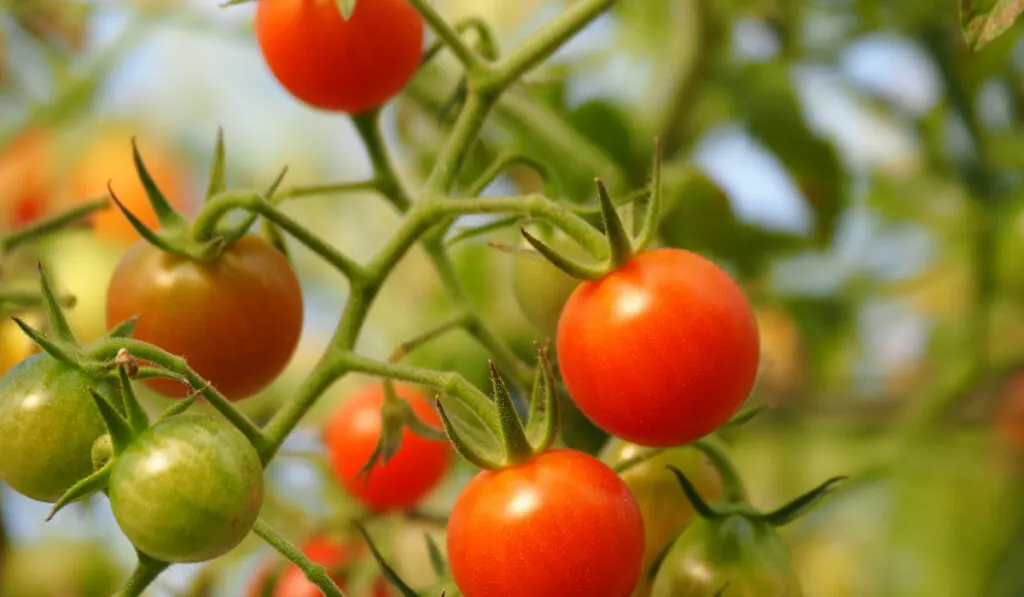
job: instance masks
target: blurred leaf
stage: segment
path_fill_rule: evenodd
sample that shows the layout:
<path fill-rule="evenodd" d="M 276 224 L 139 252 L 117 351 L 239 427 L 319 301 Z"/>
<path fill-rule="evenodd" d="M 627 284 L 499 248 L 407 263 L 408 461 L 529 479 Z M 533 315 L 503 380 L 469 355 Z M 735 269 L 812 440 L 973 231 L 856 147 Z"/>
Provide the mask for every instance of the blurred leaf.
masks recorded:
<path fill-rule="evenodd" d="M 776 61 L 743 65 L 730 79 L 729 84 L 738 108 L 748 125 L 748 132 L 776 155 L 788 170 L 816 216 L 816 240 L 820 246 L 827 246 L 831 241 L 836 223 L 847 203 L 846 178 L 836 150 L 830 143 L 811 130 L 806 122 L 797 96 L 791 85 L 788 67 L 783 63 Z"/>
<path fill-rule="evenodd" d="M 622 107 L 611 101 L 603 99 L 591 99 L 571 110 L 568 116 L 573 126 L 599 147 L 620 165 L 627 176 L 626 183 L 630 188 L 644 184 L 647 174 L 642 154 L 638 152 L 631 117 Z"/>
<path fill-rule="evenodd" d="M 960 0 L 960 20 L 964 35 L 970 47 L 975 50 L 979 50 L 996 39 L 1012 26 L 1024 9 L 1024 0 Z"/>

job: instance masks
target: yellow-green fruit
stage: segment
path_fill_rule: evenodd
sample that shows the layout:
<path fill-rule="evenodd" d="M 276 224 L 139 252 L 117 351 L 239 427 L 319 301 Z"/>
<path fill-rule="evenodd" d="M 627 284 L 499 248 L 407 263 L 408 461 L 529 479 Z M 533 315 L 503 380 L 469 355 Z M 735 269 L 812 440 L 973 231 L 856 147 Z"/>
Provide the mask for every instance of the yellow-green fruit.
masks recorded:
<path fill-rule="evenodd" d="M 516 299 L 524 316 L 535 328 L 549 338 L 554 339 L 557 332 L 558 322 L 563 308 L 569 297 L 581 281 L 564 272 L 539 255 L 516 255 L 513 272 L 513 288 Z M 579 259 L 584 252 L 565 236 L 551 238 L 543 238 L 544 242 L 561 253 L 574 258 Z M 523 248 L 530 250 L 530 246 L 524 239 Z"/>
<path fill-rule="evenodd" d="M 15 548 L 7 554 L 0 575 L 0 594 L 4 597 L 110 597 L 120 586 L 127 575 L 118 561 L 111 555 L 110 547 L 96 541 L 65 540 L 52 540 L 29 546 Z"/>

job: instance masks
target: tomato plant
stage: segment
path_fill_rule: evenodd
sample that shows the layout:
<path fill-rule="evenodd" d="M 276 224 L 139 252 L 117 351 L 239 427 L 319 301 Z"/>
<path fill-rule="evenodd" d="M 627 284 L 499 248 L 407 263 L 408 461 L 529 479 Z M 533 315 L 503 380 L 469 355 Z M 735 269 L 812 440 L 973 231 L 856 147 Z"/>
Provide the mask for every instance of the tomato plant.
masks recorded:
<path fill-rule="evenodd" d="M 385 399 L 383 384 L 375 383 L 363 387 L 351 395 L 335 410 L 324 428 L 324 439 L 332 468 L 338 480 L 350 494 L 371 509 L 378 512 L 413 507 L 433 490 L 450 468 L 453 454 L 449 443 L 425 438 L 415 433 L 407 427 L 403 428 L 400 447 L 386 463 L 374 465 L 367 476 L 359 474 L 376 449 L 381 433 L 381 412 Z M 396 395 L 408 403 L 419 418 L 432 426 L 441 428 L 441 421 L 425 395 L 412 386 L 397 384 Z"/>
<path fill-rule="evenodd" d="M 525 317 L 536 329 L 553 338 L 557 332 L 558 321 L 565 303 L 580 282 L 538 256 L 518 255 L 515 259 L 513 271 L 513 290 L 518 304 Z M 572 245 L 567 239 L 560 238 L 551 246 L 568 251 Z M 529 247 L 524 242 L 524 248 Z"/>
<path fill-rule="evenodd" d="M 656 249 L 636 255 L 627 265 L 599 280 L 582 283 L 569 298 L 559 322 L 557 345 L 558 361 L 566 387 L 581 411 L 599 426 L 618 437 L 646 446 L 679 446 L 706 435 L 724 424 L 745 402 L 756 378 L 760 355 L 758 331 L 752 307 L 740 287 L 716 264 L 692 252 L 676 249 Z"/>
<path fill-rule="evenodd" d="M 38 501 L 55 502 L 74 484 L 92 473 L 91 448 L 96 439 L 105 433 L 105 427 L 88 390 L 91 386 L 117 405 L 116 389 L 104 379 L 92 377 L 74 366 L 58 360 L 47 354 L 38 354 L 25 360 L 6 373 L 0 382 L 0 451 L 5 455 L 0 461 L 0 478 L 16 491 Z"/>
<path fill-rule="evenodd" d="M 465 597 L 546 596 L 628 597 L 640 575 L 644 544 L 644 528 L 637 502 L 627 487 L 608 466 L 588 454 L 567 450 L 552 450 L 516 467 L 496 472 L 484 471 L 475 476 L 460 494 L 452 510 L 448 526 L 448 552 L 453 577 Z"/>
<path fill-rule="evenodd" d="M 127 252 L 114 274 L 107 293 L 107 321 L 110 326 L 135 316 L 140 317 L 134 336 L 185 358 L 193 368 L 225 395 L 234 400 L 245 398 L 261 390 L 277 377 L 287 365 L 297 347 L 303 324 L 303 304 L 300 284 L 288 260 L 271 245 L 258 236 L 248 235 L 226 249 L 213 262 L 201 262 L 165 252 L 143 241 Z M 168 397 L 183 397 L 187 390 L 179 383 L 168 380 L 150 380 L 150 387 Z"/>
<path fill-rule="evenodd" d="M 693 508 L 687 503 L 683 492 L 674 478 L 666 473 L 665 466 L 672 465 L 683 471 L 693 482 L 700 492 L 711 500 L 722 498 L 722 485 L 717 473 L 702 453 L 690 446 L 670 449 L 629 467 L 620 476 L 636 498 L 644 523 L 645 533 L 644 570 L 648 570 L 655 558 L 669 542 L 695 515 Z M 601 459 L 612 466 L 623 465 L 634 459 L 645 457 L 649 449 L 614 438 L 602 450 Z M 650 594 L 651 587 L 648 578 L 642 577 L 633 594 L 634 597 L 645 597 Z"/>
<path fill-rule="evenodd" d="M 366 552 L 362 545 L 351 543 L 343 543 L 331 537 L 318 535 L 307 540 L 301 547 L 302 552 L 313 562 L 324 566 L 334 581 L 342 590 L 346 590 L 346 567 L 351 565 Z M 323 594 L 319 588 L 308 580 L 302 570 L 292 564 L 282 571 L 268 594 L 272 597 L 317 597 Z M 389 597 L 386 581 L 382 579 L 376 579 L 371 590 L 359 597 Z M 262 597 L 267 587 L 258 583 L 251 585 L 250 594 L 254 597 Z"/>
<path fill-rule="evenodd" d="M 314 107 L 326 110 L 360 113 L 380 106 L 402 90 L 417 70 L 421 57 L 425 26 L 418 12 L 405 0 L 360 0 L 349 19 L 345 21 L 336 2 L 313 2 L 302 0 L 260 0 L 257 6 L 255 25 L 257 39 L 266 64 L 277 79 L 293 96 Z"/>
<path fill-rule="evenodd" d="M 248 534 L 259 514 L 264 494 L 263 472 L 259 456 L 247 438 L 225 420 L 207 415 L 183 414 L 160 421 L 139 436 L 116 460 L 110 477 L 109 494 L 112 510 L 121 529 L 139 550 L 148 555 L 169 562 L 201 562 L 223 555 L 239 544 Z"/>

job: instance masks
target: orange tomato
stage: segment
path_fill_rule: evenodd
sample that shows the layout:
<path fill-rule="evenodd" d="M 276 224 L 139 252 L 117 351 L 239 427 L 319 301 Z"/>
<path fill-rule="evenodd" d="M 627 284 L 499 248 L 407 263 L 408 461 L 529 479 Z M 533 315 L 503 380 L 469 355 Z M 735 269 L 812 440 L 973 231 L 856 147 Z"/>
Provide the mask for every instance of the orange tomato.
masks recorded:
<path fill-rule="evenodd" d="M 109 195 L 107 185 L 109 181 L 119 201 L 134 215 L 147 226 L 154 229 L 160 226 L 135 167 L 131 143 L 134 130 L 121 126 L 103 131 L 89 143 L 70 174 L 65 202 L 69 206 Z M 140 138 L 138 142 L 140 153 L 150 174 L 163 194 L 175 209 L 182 210 L 187 206 L 191 182 L 185 166 L 167 147 L 152 139 Z M 120 211 L 112 205 L 111 209 L 99 212 L 91 218 L 97 235 L 128 245 L 138 240 L 139 235 Z"/>
<path fill-rule="evenodd" d="M 0 376 L 28 357 L 37 353 L 41 350 L 10 318 L 0 319 Z M 41 314 L 33 313 L 31 314 L 20 314 L 21 318 L 34 328 L 41 329 L 44 322 Z"/>
<path fill-rule="evenodd" d="M 48 132 L 42 129 L 31 129 L 18 136 L 0 155 L 0 228 L 14 229 L 22 227 L 40 218 L 47 210 L 50 204 L 53 184 L 52 161 L 50 160 L 52 140 Z"/>

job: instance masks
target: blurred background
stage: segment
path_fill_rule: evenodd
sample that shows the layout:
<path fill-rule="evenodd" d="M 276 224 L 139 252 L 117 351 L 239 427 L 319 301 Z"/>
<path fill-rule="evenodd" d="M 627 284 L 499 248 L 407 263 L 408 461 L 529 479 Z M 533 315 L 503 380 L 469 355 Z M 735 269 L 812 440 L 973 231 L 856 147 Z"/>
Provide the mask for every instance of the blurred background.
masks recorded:
<path fill-rule="evenodd" d="M 773 407 L 731 438 L 755 505 L 771 509 L 836 474 L 851 474 L 847 487 L 810 516 L 785 529 L 807 597 L 1007 597 L 1024 595 L 1024 377 L 1024 183 L 1024 52 L 1017 27 L 976 54 L 965 47 L 953 0 L 622 0 L 515 91 L 496 112 L 484 139 L 493 148 L 516 148 L 553 166 L 573 201 L 593 201 L 592 177 L 601 175 L 622 193 L 646 183 L 653 136 L 662 135 L 667 148 L 666 201 L 660 243 L 700 250 L 731 270 L 757 303 L 765 363 L 751 403 Z M 145 200 L 130 159 L 132 135 L 165 194 L 188 214 L 203 196 L 218 126 L 224 128 L 229 186 L 264 189 L 287 164 L 285 187 L 360 180 L 369 176 L 369 162 L 348 117 L 308 109 L 286 94 L 263 64 L 251 30 L 254 3 L 220 9 L 214 0 L 5 1 L 0 6 L 0 224 L 9 229 L 49 209 L 104 195 L 107 179 L 129 207 Z M 91 575 L 99 595 L 110 595 L 134 561 L 103 499 L 72 507 L 44 525 L 49 507 L 3 489 L 0 495 L 7 552 L 2 580 L 49 596 L 65 575 Z M 294 538 L 359 511 L 324 475 L 318 445 L 322 416 L 366 378 L 347 377 L 327 394 L 272 466 L 266 516 Z M 13 260 L 44 260 L 59 288 L 79 298 L 69 317 L 84 342 L 103 334 L 106 283 L 134 234 L 113 211 L 97 217 L 95 231 L 74 230 L 49 239 Z M 443 108 L 459 81 L 455 62 L 442 54 L 386 109 L 386 132 L 410 182 L 424 176 L 449 122 Z M 422 254 L 415 250 L 390 280 L 370 317 L 359 350 L 378 358 L 445 317 L 448 307 L 443 290 Z M 452 253 L 475 302 L 505 339 L 526 356 L 544 335 L 523 316 L 513 293 L 514 256 L 487 246 L 487 240 L 516 244 L 514 230 L 461 243 Z M 305 288 L 307 332 L 288 373 L 261 395 L 240 405 L 257 420 L 271 413 L 320 356 L 347 296 L 344 281 L 303 247 L 289 244 Z M 375 195 L 303 198 L 283 204 L 284 210 L 358 260 L 373 254 L 398 221 L 392 209 Z M 435 7 L 452 20 L 475 15 L 493 26 L 505 50 L 571 3 L 540 0 L 436 0 Z M 174 566 L 148 595 L 238 595 L 269 552 L 253 539 L 211 567 L 212 593 L 198 593 L 204 566 Z M 459 371 L 476 384 L 486 384 L 488 354 L 465 335 L 452 334 L 413 354 L 412 363 Z M 441 532 L 427 521 L 388 533 L 385 547 L 412 585 L 431 582 L 422 531 Z M 0 371 L 23 359 L 30 347 L 12 324 L 0 321 Z M 425 507 L 443 513 L 472 471 L 466 464 Z M 493 184 L 486 193 L 505 196 L 531 187 L 530 177 L 513 174 Z M 35 287 L 32 267 L 5 269 L 5 283 Z"/>

